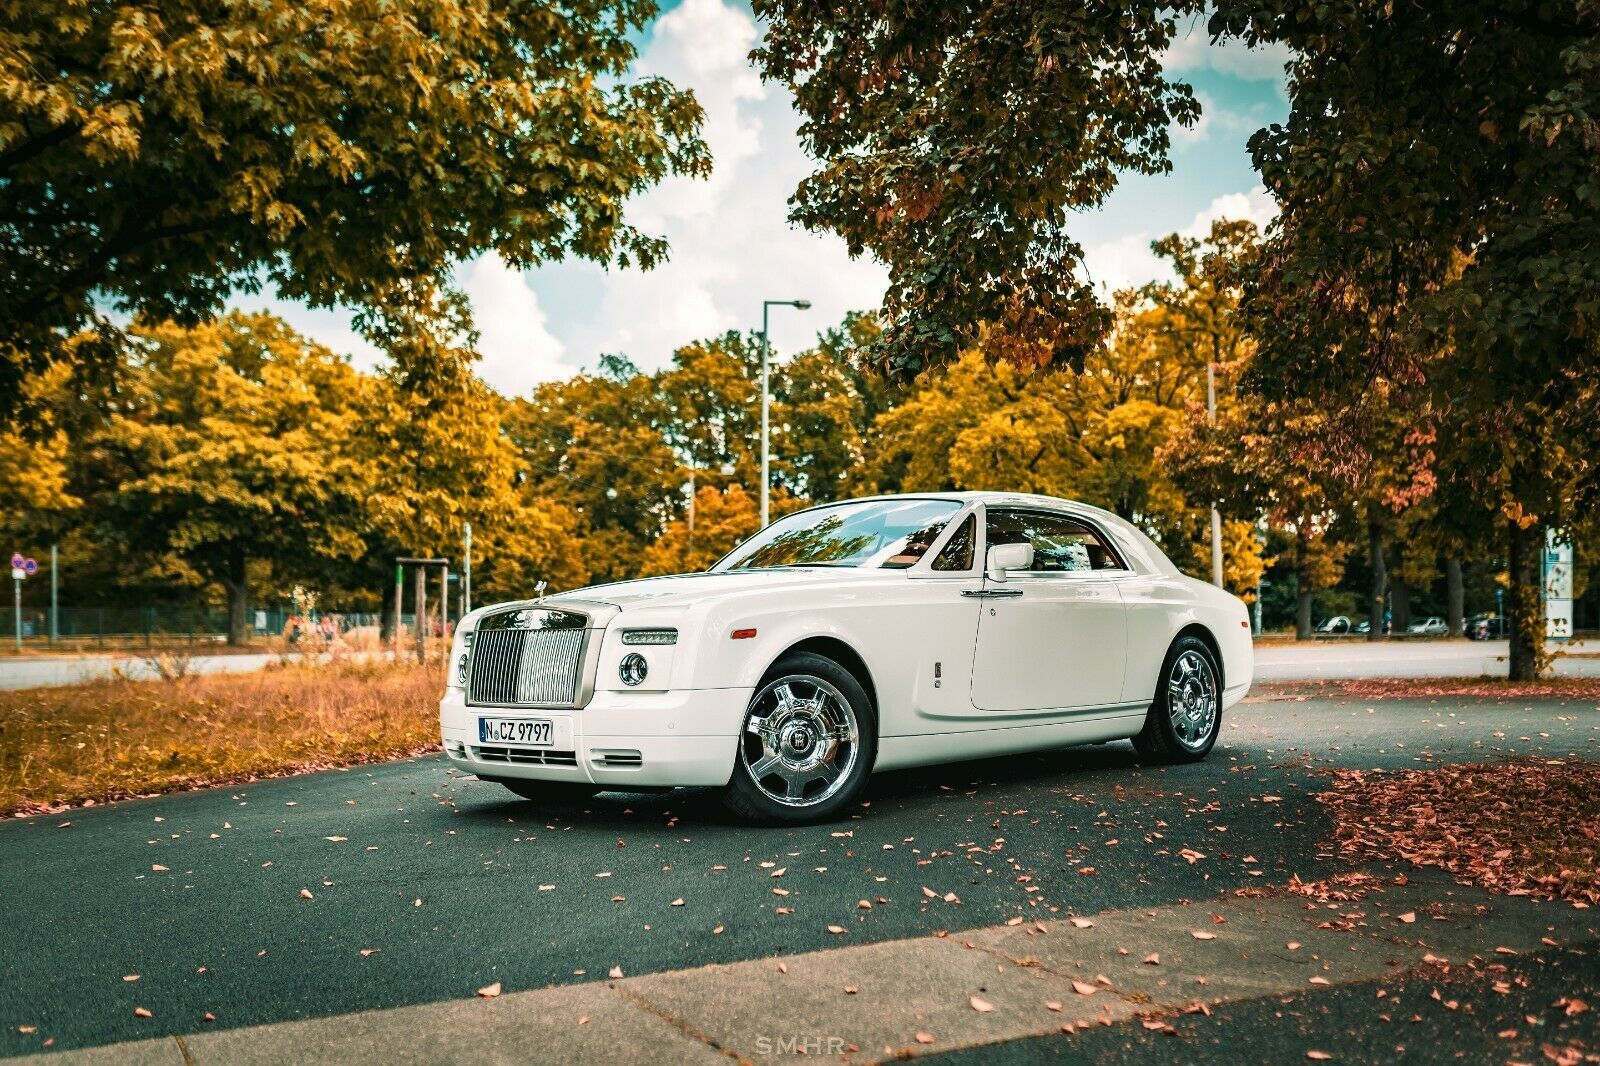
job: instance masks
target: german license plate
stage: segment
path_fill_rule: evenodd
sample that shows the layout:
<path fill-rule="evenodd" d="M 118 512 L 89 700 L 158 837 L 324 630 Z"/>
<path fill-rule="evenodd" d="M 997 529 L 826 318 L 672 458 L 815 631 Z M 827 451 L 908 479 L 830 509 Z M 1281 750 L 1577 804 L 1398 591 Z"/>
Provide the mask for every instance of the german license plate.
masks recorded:
<path fill-rule="evenodd" d="M 554 723 L 547 719 L 479 717 L 479 739 L 481 744 L 516 745 L 534 747 L 551 747 L 554 743 Z"/>

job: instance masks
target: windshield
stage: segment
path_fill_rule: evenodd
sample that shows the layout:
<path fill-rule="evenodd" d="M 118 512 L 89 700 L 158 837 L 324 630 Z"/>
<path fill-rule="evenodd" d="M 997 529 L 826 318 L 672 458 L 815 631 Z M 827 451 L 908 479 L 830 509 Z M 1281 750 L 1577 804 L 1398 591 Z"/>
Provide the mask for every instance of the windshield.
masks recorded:
<path fill-rule="evenodd" d="M 716 572 L 786 566 L 815 566 L 907 568 L 923 556 L 961 506 L 956 500 L 897 499 L 846 503 L 800 512 L 780 519 L 734 550 L 711 569 Z"/>

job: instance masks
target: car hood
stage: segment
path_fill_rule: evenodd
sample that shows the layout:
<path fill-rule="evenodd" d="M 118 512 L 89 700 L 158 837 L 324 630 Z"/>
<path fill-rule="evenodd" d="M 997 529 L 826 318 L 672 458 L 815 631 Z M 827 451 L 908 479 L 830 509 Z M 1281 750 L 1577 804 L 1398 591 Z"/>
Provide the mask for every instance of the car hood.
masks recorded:
<path fill-rule="evenodd" d="M 564 601 L 585 601 L 609 604 L 624 610 L 634 607 L 661 607 L 684 606 L 727 595 L 837 583 L 842 580 L 859 579 L 868 574 L 879 576 L 883 571 L 864 571 L 851 568 L 795 568 L 686 574 L 639 579 L 586 587 L 547 597 L 541 602 L 559 604 Z"/>

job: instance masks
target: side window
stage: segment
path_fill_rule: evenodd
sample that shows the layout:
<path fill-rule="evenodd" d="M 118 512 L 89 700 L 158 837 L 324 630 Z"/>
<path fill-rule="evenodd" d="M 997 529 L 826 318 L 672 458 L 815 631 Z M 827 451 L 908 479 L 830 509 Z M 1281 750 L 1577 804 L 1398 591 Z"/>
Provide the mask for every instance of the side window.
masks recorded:
<path fill-rule="evenodd" d="M 951 538 L 931 565 L 934 571 L 970 571 L 973 566 L 973 556 L 976 531 L 976 515 L 969 515 Z"/>
<path fill-rule="evenodd" d="M 1113 549 L 1090 527 L 1067 516 L 1043 512 L 998 510 L 989 512 L 987 530 L 989 546 L 1026 542 L 1034 547 L 1034 572 L 1058 572 L 1125 569 Z"/>

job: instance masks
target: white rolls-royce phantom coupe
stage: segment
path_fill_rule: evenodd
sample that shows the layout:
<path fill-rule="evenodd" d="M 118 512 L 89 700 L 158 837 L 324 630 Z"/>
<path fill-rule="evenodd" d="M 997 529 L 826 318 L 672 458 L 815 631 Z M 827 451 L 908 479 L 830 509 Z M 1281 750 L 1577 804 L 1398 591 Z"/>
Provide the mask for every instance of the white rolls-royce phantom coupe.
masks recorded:
<path fill-rule="evenodd" d="M 819 506 L 776 520 L 704 573 L 626 581 L 473 610 L 456 629 L 441 712 L 443 749 L 454 765 L 530 800 L 570 802 L 600 791 L 715 785 L 741 817 L 768 822 L 803 822 L 835 816 L 856 799 L 871 771 L 1128 738 L 1148 760 L 1189 761 L 1204 758 L 1218 737 L 1221 715 L 1250 688 L 1254 656 L 1246 608 L 1238 598 L 1184 574 L 1134 525 L 1097 508 L 1042 496 L 967 491 L 878 497 Z"/>

